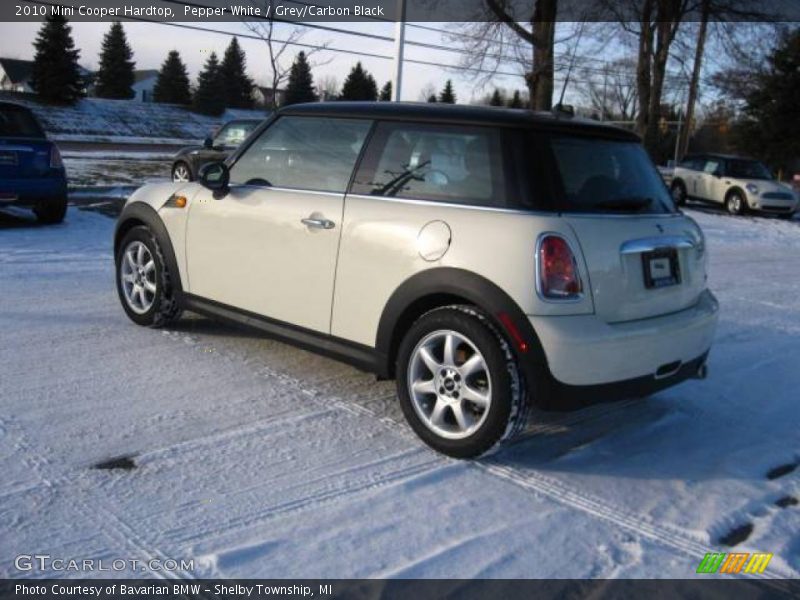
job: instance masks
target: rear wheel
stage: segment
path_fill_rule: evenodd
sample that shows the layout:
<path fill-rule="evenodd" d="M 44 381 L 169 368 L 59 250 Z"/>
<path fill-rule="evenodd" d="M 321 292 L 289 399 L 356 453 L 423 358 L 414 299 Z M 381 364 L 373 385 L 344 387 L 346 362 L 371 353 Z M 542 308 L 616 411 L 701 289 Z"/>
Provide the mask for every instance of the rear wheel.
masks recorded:
<path fill-rule="evenodd" d="M 680 182 L 675 182 L 672 187 L 672 196 L 676 206 L 685 206 L 687 198 L 687 193 L 684 184 Z"/>
<path fill-rule="evenodd" d="M 740 192 L 735 190 L 728 193 L 725 202 L 725 206 L 728 212 L 732 215 L 741 215 L 745 213 L 747 207 L 745 199 Z"/>
<path fill-rule="evenodd" d="M 184 162 L 178 162 L 173 166 L 172 173 L 172 178 L 173 182 L 191 182 L 193 179 L 192 175 L 191 170 L 188 165 Z"/>
<path fill-rule="evenodd" d="M 402 409 L 409 424 L 424 442 L 439 452 L 458 458 L 477 457 L 493 449 L 516 434 L 525 423 L 526 401 L 522 380 L 509 345 L 483 314 L 470 306 L 451 306 L 434 310 L 424 315 L 411 326 L 399 349 L 397 365 L 397 388 Z"/>
<path fill-rule="evenodd" d="M 33 209 L 36 216 L 40 223 L 53 224 L 61 223 L 65 216 L 67 208 L 67 197 L 64 196 L 56 198 L 52 198 L 39 201 Z"/>
<path fill-rule="evenodd" d="M 140 325 L 157 327 L 165 325 L 179 318 L 181 310 L 175 297 L 173 283 L 175 274 L 170 273 L 160 246 L 156 238 L 146 226 L 133 227 L 123 238 L 116 259 L 116 275 L 118 294 L 124 310 L 130 319 Z"/>

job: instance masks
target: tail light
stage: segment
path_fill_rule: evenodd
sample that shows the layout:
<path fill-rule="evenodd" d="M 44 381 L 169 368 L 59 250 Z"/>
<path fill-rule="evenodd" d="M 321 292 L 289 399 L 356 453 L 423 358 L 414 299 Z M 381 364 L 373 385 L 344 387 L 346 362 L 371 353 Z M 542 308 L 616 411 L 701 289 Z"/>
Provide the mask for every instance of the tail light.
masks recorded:
<path fill-rule="evenodd" d="M 52 145 L 50 153 L 50 168 L 57 169 L 63 168 L 63 163 L 61 155 L 56 145 Z"/>
<path fill-rule="evenodd" d="M 549 300 L 574 300 L 581 296 L 583 289 L 575 257 L 567 241 L 562 237 L 556 234 L 546 234 L 539 242 L 537 253 L 538 282 L 540 296 Z"/>

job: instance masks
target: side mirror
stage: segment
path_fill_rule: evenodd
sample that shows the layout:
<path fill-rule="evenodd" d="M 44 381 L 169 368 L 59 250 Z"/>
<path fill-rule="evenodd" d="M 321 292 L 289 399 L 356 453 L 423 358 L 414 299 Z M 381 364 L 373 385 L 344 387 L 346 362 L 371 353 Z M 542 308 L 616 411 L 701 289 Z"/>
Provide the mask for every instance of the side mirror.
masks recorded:
<path fill-rule="evenodd" d="M 723 172 L 721 168 L 718 168 L 712 173 L 715 177 L 720 178 L 721 178 L 723 174 Z"/>
<path fill-rule="evenodd" d="M 230 175 L 229 170 L 226 164 L 222 162 L 212 162 L 202 166 L 199 172 L 199 182 L 206 188 L 215 192 L 227 192 L 229 185 Z"/>
<path fill-rule="evenodd" d="M 212 149 L 213 147 L 213 138 L 209 137 L 205 137 L 203 144 L 203 147 L 207 149 Z"/>

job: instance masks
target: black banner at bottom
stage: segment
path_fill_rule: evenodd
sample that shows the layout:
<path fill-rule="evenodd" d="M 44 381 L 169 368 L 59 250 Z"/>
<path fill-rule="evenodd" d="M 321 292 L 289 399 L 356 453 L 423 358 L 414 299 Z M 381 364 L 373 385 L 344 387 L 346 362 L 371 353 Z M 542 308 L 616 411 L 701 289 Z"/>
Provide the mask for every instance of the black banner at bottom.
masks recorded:
<path fill-rule="evenodd" d="M 376 580 L 124 580 L 51 579 L 47 580 L 0 580 L 0 599 L 75 600 L 89 598 L 104 600 L 158 599 L 226 600 L 327 599 L 366 600 L 422 600 L 455 599 L 462 600 L 552 598 L 562 600 L 585 598 L 642 598 L 727 599 L 800 598 L 800 580 L 719 579 L 681 580 L 412 580 L 408 579 Z"/>

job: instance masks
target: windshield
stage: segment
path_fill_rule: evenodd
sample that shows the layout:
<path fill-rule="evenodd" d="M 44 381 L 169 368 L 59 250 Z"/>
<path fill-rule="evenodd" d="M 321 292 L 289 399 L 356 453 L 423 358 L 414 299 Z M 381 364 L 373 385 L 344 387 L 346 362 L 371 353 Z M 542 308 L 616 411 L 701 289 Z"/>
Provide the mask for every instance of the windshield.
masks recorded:
<path fill-rule="evenodd" d="M 733 159 L 728 161 L 727 170 L 727 175 L 731 177 L 746 179 L 754 179 L 771 180 L 772 176 L 767 167 L 760 162 L 752 160 L 747 160 Z"/>
<path fill-rule="evenodd" d="M 560 210 L 572 212 L 586 212 L 656 214 L 675 212 L 674 204 L 660 175 L 639 142 L 610 140 L 565 135 L 552 137 L 550 142 L 563 192 Z"/>
<path fill-rule="evenodd" d="M 258 125 L 258 121 L 238 121 L 229 123 L 222 128 L 217 134 L 214 141 L 214 146 L 221 146 L 234 147 L 239 146 L 254 129 Z"/>
<path fill-rule="evenodd" d="M 38 124 L 30 112 L 24 108 L 10 107 L 0 107 L 0 137 L 15 137 L 38 138 L 44 138 L 45 136 Z"/>

